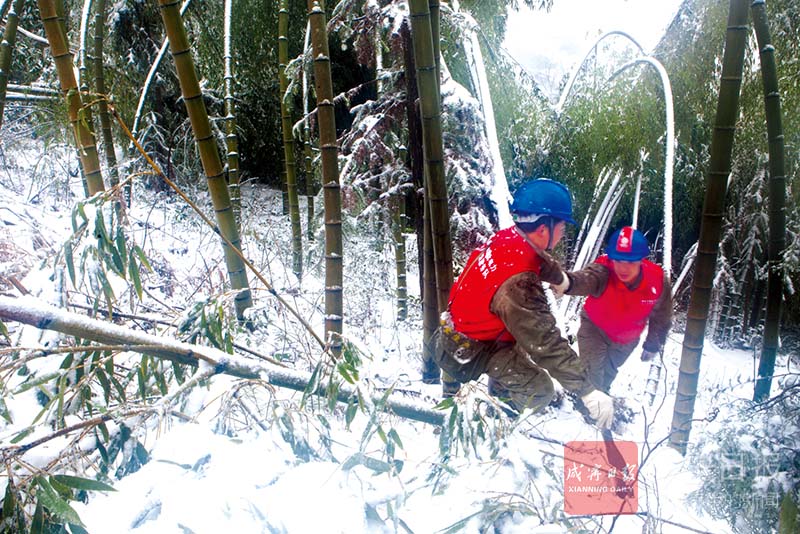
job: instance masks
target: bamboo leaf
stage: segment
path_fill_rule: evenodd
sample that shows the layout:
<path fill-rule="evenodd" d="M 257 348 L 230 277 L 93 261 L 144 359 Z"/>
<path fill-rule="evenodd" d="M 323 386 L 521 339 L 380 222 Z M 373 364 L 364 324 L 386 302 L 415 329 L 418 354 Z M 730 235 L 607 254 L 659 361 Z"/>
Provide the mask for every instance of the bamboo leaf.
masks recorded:
<path fill-rule="evenodd" d="M 88 222 L 88 218 L 85 212 L 85 207 L 83 202 L 79 202 L 75 208 L 72 213 L 72 217 L 73 233 L 76 234 L 85 227 Z M 78 215 L 83 220 L 78 224 Z"/>
<path fill-rule="evenodd" d="M 126 400 L 126 394 L 124 389 L 121 384 L 113 374 L 108 376 L 112 384 L 117 391 L 120 401 L 125 402 Z"/>
<path fill-rule="evenodd" d="M 126 271 L 122 258 L 117 250 L 114 246 L 109 247 L 112 261 L 111 265 L 114 272 L 123 277 L 125 277 Z"/>
<path fill-rule="evenodd" d="M 172 361 L 173 372 L 176 380 L 179 384 L 183 384 L 185 378 L 183 370 L 179 363 Z"/>
<path fill-rule="evenodd" d="M 389 431 L 388 436 L 402 449 L 404 448 L 401 440 L 399 435 L 396 430 L 393 428 Z"/>
<path fill-rule="evenodd" d="M 0 525 L 11 526 L 11 531 L 15 530 L 22 531 L 24 526 L 24 521 L 22 518 L 19 501 L 16 487 L 10 479 L 7 484 L 2 506 L 0 510 Z"/>
<path fill-rule="evenodd" d="M 103 291 L 110 316 L 113 315 L 113 304 L 116 299 L 112 288 L 108 280 L 106 272 L 102 269 L 97 272 L 97 277 L 102 286 Z"/>
<path fill-rule="evenodd" d="M 300 402 L 301 407 L 305 406 L 307 399 L 317 391 L 319 384 L 321 368 L 321 364 L 318 364 L 314 369 L 309 379 L 308 384 L 303 392 L 303 395 Z"/>
<path fill-rule="evenodd" d="M 142 366 L 137 366 L 137 372 L 138 384 L 140 397 L 142 400 L 146 399 L 146 382 L 144 372 Z"/>
<path fill-rule="evenodd" d="M 350 399 L 347 406 L 346 410 L 345 415 L 346 428 L 349 430 L 350 425 L 354 419 L 357 412 L 358 406 L 356 402 L 352 399 Z"/>
<path fill-rule="evenodd" d="M 74 500 L 74 495 L 72 489 L 56 480 L 55 481 L 51 475 L 48 480 L 51 485 L 56 492 L 62 497 L 67 500 Z"/>
<path fill-rule="evenodd" d="M 1 417 L 10 424 L 13 424 L 13 421 L 4 399 L 3 397 L 0 397 L 0 417 Z"/>
<path fill-rule="evenodd" d="M 128 272 L 130 276 L 130 279 L 134 286 L 134 288 L 139 299 L 141 299 L 143 294 L 143 290 L 138 266 L 135 260 L 131 259 L 128 265 Z"/>
<path fill-rule="evenodd" d="M 73 250 L 73 245 L 71 240 L 68 240 L 64 245 L 64 249 L 65 261 L 68 273 L 71 281 L 74 287 L 76 285 L 76 281 L 74 261 Z"/>
<path fill-rule="evenodd" d="M 342 464 L 342 469 L 346 471 L 349 470 L 358 465 L 362 465 L 378 474 L 391 471 L 393 466 L 389 463 L 366 455 L 366 454 L 359 452 L 347 458 Z"/>
<path fill-rule="evenodd" d="M 41 500 L 37 500 L 36 507 L 31 523 L 30 534 L 44 534 L 44 519 L 43 508 Z"/>
<path fill-rule="evenodd" d="M 12 392 L 16 395 L 20 394 L 32 388 L 39 386 L 57 378 L 60 376 L 60 372 L 51 372 L 53 373 L 48 373 L 40 377 L 27 380 L 16 389 Z"/>
<path fill-rule="evenodd" d="M 95 371 L 95 375 L 100 383 L 103 390 L 106 404 L 108 404 L 110 397 L 110 390 L 111 388 L 110 383 L 106 374 L 102 369 L 98 367 Z"/>
<path fill-rule="evenodd" d="M 56 394 L 57 402 L 56 418 L 57 424 L 63 427 L 64 425 L 64 415 L 63 411 L 64 403 L 64 393 L 67 388 L 66 379 L 66 373 L 60 377 L 58 386 Z"/>
<path fill-rule="evenodd" d="M 29 427 L 16 434 L 10 441 L 11 444 L 15 444 L 19 442 L 27 436 L 33 432 L 34 428 L 33 427 Z"/>
<path fill-rule="evenodd" d="M 43 506 L 47 508 L 50 513 L 63 521 L 83 525 L 76 511 L 69 505 L 67 501 L 61 498 L 49 482 L 41 476 L 36 476 L 34 480 L 37 486 L 36 496 Z"/>
<path fill-rule="evenodd" d="M 351 375 L 348 369 L 349 365 L 345 363 L 340 363 L 337 365 L 337 369 L 342 376 L 347 382 L 351 384 L 355 384 L 355 379 Z"/>
<path fill-rule="evenodd" d="M 141 264 L 145 266 L 147 270 L 152 272 L 152 268 L 144 252 L 139 245 L 133 245 L 132 251 L 139 257 Z"/>
<path fill-rule="evenodd" d="M 49 412 L 53 404 L 58 398 L 55 394 L 51 396 L 49 392 L 44 389 L 45 388 L 40 387 L 39 389 L 49 400 L 42 409 L 33 420 L 32 424 L 36 424 L 40 420 L 42 416 Z"/>
<path fill-rule="evenodd" d="M 161 394 L 165 396 L 168 394 L 168 387 L 165 380 L 164 374 L 161 370 L 154 372 L 154 376 L 156 380 L 157 385 Z"/>
<path fill-rule="evenodd" d="M 455 406 L 455 402 L 454 398 L 450 397 L 444 399 L 435 406 L 434 405 L 434 409 L 441 410 L 443 410 L 451 408 Z"/>
<path fill-rule="evenodd" d="M 51 480 L 54 480 L 63 485 L 74 489 L 92 491 L 116 491 L 116 489 L 110 485 L 100 481 L 67 475 L 58 474 L 51 477 Z"/>
<path fill-rule="evenodd" d="M 109 237 L 104 218 L 102 210 L 98 209 L 96 212 L 95 223 L 95 237 L 99 240 L 101 240 L 105 243 L 111 244 L 111 240 Z"/>
<path fill-rule="evenodd" d="M 7 329 L 7 328 L 2 320 L 0 320 L 0 335 L 2 335 L 8 343 L 10 346 L 11 342 L 11 341 L 9 333 Z"/>
<path fill-rule="evenodd" d="M 117 229 L 115 240 L 116 249 L 118 253 L 123 265 L 122 272 L 124 272 L 124 266 L 129 262 L 127 245 L 124 234 L 120 225 Z"/>
<path fill-rule="evenodd" d="M 102 434 L 105 441 L 105 442 L 109 442 L 110 436 L 106 425 L 105 422 L 102 422 L 96 427 L 100 429 L 101 433 Z M 98 442 L 98 447 L 102 447 L 103 446 L 99 443 Z"/>

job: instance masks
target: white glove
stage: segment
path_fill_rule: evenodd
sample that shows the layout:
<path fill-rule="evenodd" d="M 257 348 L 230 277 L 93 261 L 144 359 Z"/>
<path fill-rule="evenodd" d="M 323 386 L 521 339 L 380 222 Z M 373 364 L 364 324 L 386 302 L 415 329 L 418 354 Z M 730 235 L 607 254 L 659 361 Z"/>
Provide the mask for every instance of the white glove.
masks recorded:
<path fill-rule="evenodd" d="M 609 429 L 613 421 L 614 411 L 613 401 L 608 395 L 598 390 L 593 390 L 581 398 L 591 417 L 596 421 L 596 425 L 602 429 Z"/>
<path fill-rule="evenodd" d="M 652 361 L 657 355 L 658 357 L 658 352 L 652 352 L 647 350 L 643 350 L 641 356 L 641 361 L 646 362 Z"/>

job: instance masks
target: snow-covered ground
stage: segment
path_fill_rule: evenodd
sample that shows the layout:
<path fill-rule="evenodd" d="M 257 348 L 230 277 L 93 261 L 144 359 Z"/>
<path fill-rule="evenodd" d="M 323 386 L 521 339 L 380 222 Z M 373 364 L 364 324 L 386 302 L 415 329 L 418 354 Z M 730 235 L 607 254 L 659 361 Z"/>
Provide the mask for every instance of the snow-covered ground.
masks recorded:
<path fill-rule="evenodd" d="M 178 395 L 176 383 L 167 384 L 174 401 L 168 405 L 135 401 L 126 413 L 116 403 L 104 404 L 101 387 L 95 387 L 97 411 L 115 415 L 106 425 L 113 438 L 124 424 L 132 437 L 123 443 L 104 480 L 114 486 L 115 492 L 90 491 L 85 502 L 70 503 L 90 533 L 431 532 L 563 533 L 570 532 L 735 532 L 709 497 L 716 487 L 709 477 L 734 476 L 762 441 L 759 415 L 742 411 L 752 393 L 753 353 L 705 346 L 690 449 L 685 457 L 667 445 L 683 335 L 675 330 L 669 337 L 654 406 L 646 402 L 645 388 L 650 365 L 639 361 L 636 353 L 622 369 L 611 391 L 627 408 L 615 428 L 616 440 L 634 442 L 638 449 L 639 491 L 638 514 L 617 516 L 567 515 L 564 511 L 564 442 L 602 440 L 600 433 L 577 413 L 569 396 L 539 415 L 525 414 L 517 421 L 487 416 L 475 403 L 491 403 L 483 383 L 465 385 L 457 398 L 452 441 L 446 428 L 379 413 L 369 401 L 363 411 L 319 400 L 260 381 L 217 375 Z M 4 295 L 19 296 L 21 290 L 4 282 L 11 275 L 37 297 L 56 305 L 65 294 L 70 302 L 84 302 L 93 284 L 58 292 L 59 277 L 52 274 L 64 263 L 63 244 L 73 231 L 71 220 L 81 187 L 68 171 L 76 165 L 71 149 L 30 144 L 27 148 L 4 146 L 5 164 L 0 170 L 0 261 Z M 393 386 L 396 395 L 432 408 L 439 400 L 439 388 L 420 383 L 421 326 L 416 270 L 409 272 L 410 319 L 395 320 L 393 250 L 351 222 L 345 224 L 345 334 L 361 391 L 381 391 Z M 219 241 L 174 195 L 153 195 L 135 187 L 128 228 L 149 258 L 155 272 L 143 275 L 144 295 L 140 303 L 124 280 L 112 277 L 121 312 L 175 323 L 193 304 L 222 290 L 225 278 Z M 0 421 L 0 438 L 6 463 L 20 485 L 42 470 L 95 478 L 102 455 L 95 447 L 95 431 L 58 436 L 14 458 L 12 449 L 55 433 L 56 402 L 43 415 L 39 390 L 56 387 L 56 380 L 25 389 L 22 384 L 58 371 L 65 355 L 32 358 L 22 372 L 11 360 L 12 351 L 2 349 L 2 394 L 9 417 Z M 318 333 L 323 331 L 322 232 L 313 243 L 304 242 L 308 253 L 302 285 L 290 272 L 289 219 L 281 215 L 280 195 L 252 185 L 243 188 L 245 251 L 279 293 L 301 312 Z M 253 332 L 235 329 L 235 344 L 310 372 L 321 353 L 310 337 L 265 290 L 254 291 Z M 31 355 L 33 348 L 69 341 L 69 337 L 8 323 L 12 344 L 27 348 L 19 356 Z M 762 479 L 759 487 L 740 486 L 738 498 L 777 518 L 776 488 Z M 745 445 L 733 454 L 722 451 L 716 437 L 730 428 Z M 128 320 L 126 326 L 176 336 L 166 325 Z M 123 369 L 141 364 L 139 354 L 121 353 L 114 364 Z M 703 463 L 714 458 L 732 462 L 731 468 L 717 472 Z M 90 418 L 67 410 L 66 425 Z M 798 436 L 798 428 L 782 428 L 776 432 Z M 415 258 L 413 238 L 408 235 L 409 259 Z M 205 194 L 191 191 L 206 206 Z M 87 260 L 86 269 L 97 269 L 97 263 Z M 123 385 L 137 391 L 136 381 Z"/>

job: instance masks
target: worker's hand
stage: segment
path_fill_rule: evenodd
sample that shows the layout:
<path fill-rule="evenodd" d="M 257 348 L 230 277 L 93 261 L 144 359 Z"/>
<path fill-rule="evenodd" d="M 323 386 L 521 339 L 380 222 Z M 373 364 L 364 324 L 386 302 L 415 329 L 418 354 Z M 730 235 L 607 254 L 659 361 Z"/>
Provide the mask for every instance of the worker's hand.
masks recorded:
<path fill-rule="evenodd" d="M 643 350 L 641 356 L 641 361 L 646 362 L 652 361 L 654 359 L 658 356 L 658 352 L 652 352 L 647 350 Z"/>
<path fill-rule="evenodd" d="M 609 429 L 613 421 L 614 411 L 613 401 L 610 396 L 598 390 L 593 390 L 581 398 L 590 415 L 595 421 L 597 426 L 601 429 Z"/>
<path fill-rule="evenodd" d="M 567 274 L 561 271 L 562 280 L 558 283 L 551 282 L 550 285 L 551 290 L 553 291 L 556 297 L 560 297 L 569 289 L 570 285 L 570 280 L 567 275 Z"/>
<path fill-rule="evenodd" d="M 562 269 L 559 263 L 546 252 L 539 253 L 540 259 L 540 269 L 539 276 L 542 281 L 549 283 L 552 290 L 559 296 L 565 292 L 569 287 L 569 279 Z"/>

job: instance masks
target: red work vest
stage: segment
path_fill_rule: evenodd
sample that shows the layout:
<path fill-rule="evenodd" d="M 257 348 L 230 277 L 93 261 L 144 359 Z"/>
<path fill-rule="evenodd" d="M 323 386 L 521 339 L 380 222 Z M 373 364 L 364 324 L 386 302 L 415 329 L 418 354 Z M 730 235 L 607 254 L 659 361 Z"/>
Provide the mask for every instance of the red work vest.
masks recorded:
<path fill-rule="evenodd" d="M 664 274 L 661 267 L 645 259 L 641 265 L 643 276 L 640 284 L 633 290 L 629 289 L 615 274 L 611 260 L 604 255 L 596 259 L 596 263 L 606 266 L 610 272 L 606 288 L 599 297 L 588 296 L 584 305 L 584 309 L 592 322 L 605 332 L 612 342 L 623 344 L 637 340 L 643 331 L 653 307 L 662 294 Z"/>
<path fill-rule="evenodd" d="M 485 245 L 473 251 L 464 270 L 453 285 L 450 292 L 449 309 L 455 330 L 473 339 L 487 341 L 514 341 L 501 319 L 490 311 L 490 303 L 499 286 L 512 276 L 524 272 L 539 273 L 540 261 L 534 250 L 513 225 L 496 233 Z"/>

